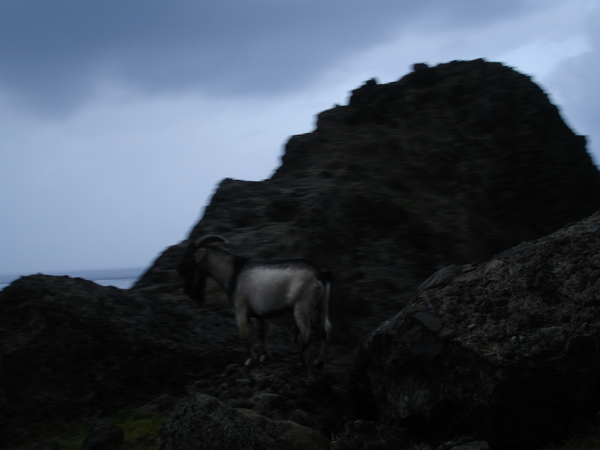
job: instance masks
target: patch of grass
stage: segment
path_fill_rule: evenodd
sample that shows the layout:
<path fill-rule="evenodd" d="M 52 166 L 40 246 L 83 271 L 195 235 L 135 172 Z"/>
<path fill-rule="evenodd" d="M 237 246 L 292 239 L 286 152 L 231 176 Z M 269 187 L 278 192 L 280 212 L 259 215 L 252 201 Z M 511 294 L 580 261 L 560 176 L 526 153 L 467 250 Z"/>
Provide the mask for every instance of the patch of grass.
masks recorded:
<path fill-rule="evenodd" d="M 117 425 L 123 430 L 125 437 L 125 441 L 129 441 L 127 447 L 129 449 L 149 449 L 147 450 L 158 448 L 157 440 L 162 424 L 166 418 L 157 413 L 141 413 L 135 410 L 131 411 L 126 410 L 120 412 L 116 418 L 108 418 L 107 420 Z"/>
<path fill-rule="evenodd" d="M 158 437 L 165 417 L 157 413 L 142 413 L 132 408 L 128 408 L 110 416 L 99 418 L 118 426 L 123 430 L 125 442 L 118 448 L 129 450 L 158 450 Z M 19 443 L 6 447 L 7 450 L 26 450 L 41 442 L 52 440 L 58 441 L 66 450 L 80 450 L 88 431 L 93 423 L 93 419 L 83 419 L 66 423 L 57 423 L 50 425 L 45 425 L 37 428 L 36 432 Z"/>

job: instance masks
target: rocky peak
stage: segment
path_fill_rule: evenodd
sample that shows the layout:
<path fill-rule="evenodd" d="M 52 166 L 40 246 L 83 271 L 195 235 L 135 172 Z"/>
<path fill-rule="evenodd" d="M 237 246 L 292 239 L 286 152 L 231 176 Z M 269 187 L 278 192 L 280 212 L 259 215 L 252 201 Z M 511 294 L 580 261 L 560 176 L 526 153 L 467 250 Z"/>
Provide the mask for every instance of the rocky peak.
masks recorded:
<path fill-rule="evenodd" d="M 483 261 L 506 248 L 548 234 L 569 222 L 588 216 L 600 206 L 600 177 L 585 149 L 585 138 L 572 133 L 544 92 L 529 77 L 499 63 L 477 60 L 452 62 L 432 67 L 416 63 L 413 71 L 394 83 L 379 84 L 373 78 L 352 92 L 348 104 L 319 113 L 315 131 L 289 138 L 281 165 L 270 179 L 258 182 L 224 179 L 189 238 L 193 239 L 210 232 L 226 235 L 238 253 L 269 258 L 308 257 L 335 273 L 343 306 L 333 303 L 335 327 L 342 335 L 355 334 L 354 340 L 397 310 L 413 296 L 420 282 L 443 265 Z M 173 288 L 181 284 L 173 269 L 183 247 L 169 248 L 135 287 L 153 289 L 154 279 L 168 279 Z M 355 315 L 361 318 L 361 326 L 353 324 Z"/>

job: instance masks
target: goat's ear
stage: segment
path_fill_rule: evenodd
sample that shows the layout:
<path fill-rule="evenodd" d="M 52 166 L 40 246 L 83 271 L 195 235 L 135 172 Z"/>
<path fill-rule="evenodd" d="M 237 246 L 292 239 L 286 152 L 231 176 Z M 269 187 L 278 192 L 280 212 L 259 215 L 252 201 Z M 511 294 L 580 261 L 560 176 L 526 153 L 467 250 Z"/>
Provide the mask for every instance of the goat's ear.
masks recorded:
<path fill-rule="evenodd" d="M 204 257 L 205 257 L 207 252 L 205 248 L 200 248 L 195 252 L 194 256 L 196 263 L 200 263 Z"/>

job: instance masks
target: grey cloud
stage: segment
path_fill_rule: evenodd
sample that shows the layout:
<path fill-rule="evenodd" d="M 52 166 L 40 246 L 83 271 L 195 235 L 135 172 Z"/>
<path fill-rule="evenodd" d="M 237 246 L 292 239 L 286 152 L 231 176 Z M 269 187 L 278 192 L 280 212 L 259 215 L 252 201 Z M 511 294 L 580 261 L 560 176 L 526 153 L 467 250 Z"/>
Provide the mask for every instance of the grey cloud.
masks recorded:
<path fill-rule="evenodd" d="M 225 0 L 216 2 L 184 0 L 169 2 L 154 0 L 109 0 L 101 2 L 40 1 L 7 1 L 0 3 L 0 87 L 18 98 L 36 106 L 51 110 L 70 109 L 89 96 L 99 75 L 108 74 L 147 92 L 200 88 L 217 95 L 264 94 L 289 90 L 311 81 L 313 76 L 339 59 L 385 39 L 416 17 L 431 12 L 448 16 L 447 25 L 482 23 L 494 21 L 536 3 L 511 0 L 500 2 L 481 2 L 477 0 L 463 0 L 451 3 L 435 0 L 421 2 L 385 0 L 360 1 L 340 0 L 317 1 Z"/>

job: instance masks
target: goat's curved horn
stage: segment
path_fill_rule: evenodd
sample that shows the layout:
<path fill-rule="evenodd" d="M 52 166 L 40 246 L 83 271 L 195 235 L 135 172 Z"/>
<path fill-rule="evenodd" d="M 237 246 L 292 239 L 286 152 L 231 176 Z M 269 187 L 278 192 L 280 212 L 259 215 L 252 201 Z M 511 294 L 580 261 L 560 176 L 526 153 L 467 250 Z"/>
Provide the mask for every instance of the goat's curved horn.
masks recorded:
<path fill-rule="evenodd" d="M 229 245 L 229 241 L 225 238 L 222 236 L 214 234 L 209 234 L 198 239 L 195 243 L 196 247 L 207 244 L 211 242 L 217 241 L 221 241 L 222 242 L 227 246 Z"/>

